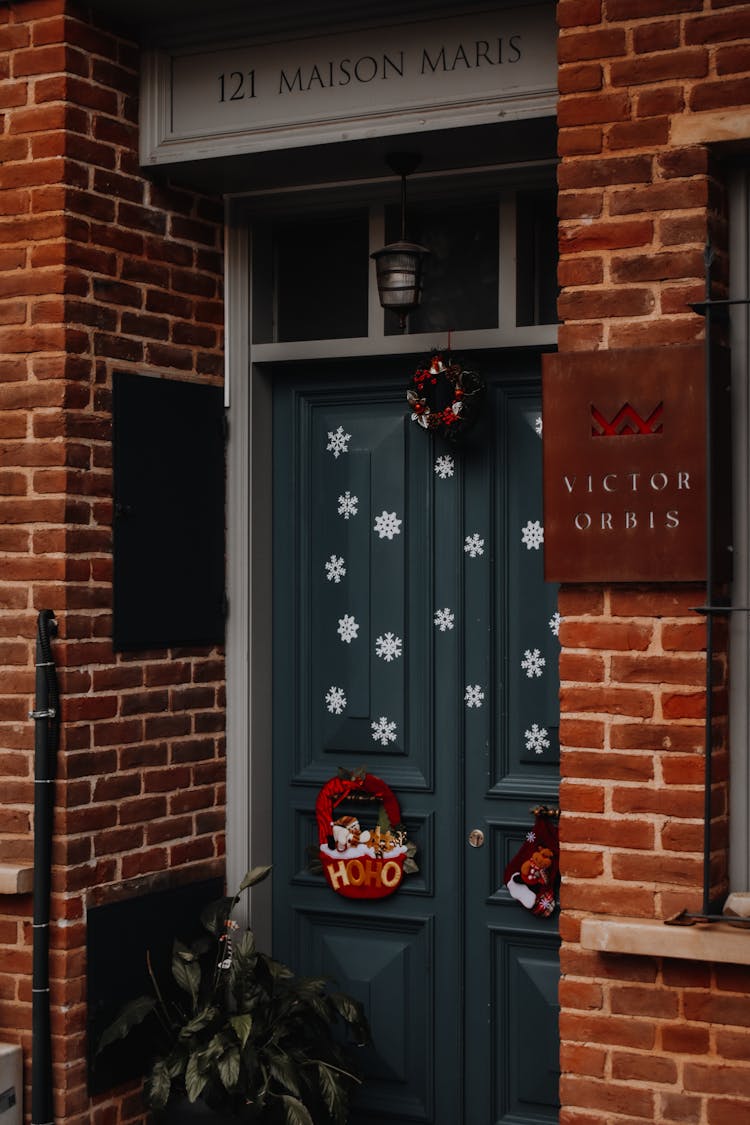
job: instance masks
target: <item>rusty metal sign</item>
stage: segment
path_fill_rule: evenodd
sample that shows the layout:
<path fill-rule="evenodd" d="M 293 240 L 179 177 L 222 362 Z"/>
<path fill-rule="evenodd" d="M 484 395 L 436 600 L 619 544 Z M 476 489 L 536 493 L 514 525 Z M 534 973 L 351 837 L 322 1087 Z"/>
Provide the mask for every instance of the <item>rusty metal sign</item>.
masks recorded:
<path fill-rule="evenodd" d="M 704 349 L 698 346 L 545 355 L 543 377 L 545 578 L 561 582 L 701 581 L 706 575 L 706 426 Z"/>

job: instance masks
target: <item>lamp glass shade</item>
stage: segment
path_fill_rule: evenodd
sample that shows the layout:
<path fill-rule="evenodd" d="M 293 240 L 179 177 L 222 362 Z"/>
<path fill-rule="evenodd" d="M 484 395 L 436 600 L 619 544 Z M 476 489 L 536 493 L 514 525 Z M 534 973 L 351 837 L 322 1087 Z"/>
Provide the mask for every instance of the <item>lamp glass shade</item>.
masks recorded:
<path fill-rule="evenodd" d="M 403 313 L 418 306 L 421 299 L 423 263 L 430 251 L 419 245 L 402 240 L 388 245 L 370 255 L 375 260 L 377 281 L 380 303 L 383 308 Z"/>

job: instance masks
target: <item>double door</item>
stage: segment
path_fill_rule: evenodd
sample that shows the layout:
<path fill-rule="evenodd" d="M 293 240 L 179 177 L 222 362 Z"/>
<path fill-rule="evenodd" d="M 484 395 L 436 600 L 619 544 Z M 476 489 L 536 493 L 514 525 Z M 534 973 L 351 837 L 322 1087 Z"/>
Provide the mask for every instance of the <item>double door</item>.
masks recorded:
<path fill-rule="evenodd" d="M 273 922 L 275 954 L 304 973 L 327 975 L 365 1004 L 374 1039 L 361 1058 L 366 1077 L 351 1125 L 477 1125 L 557 1122 L 558 1050 L 557 1010 L 558 944 L 555 918 L 538 918 L 515 901 L 504 887 L 503 870 L 531 830 L 533 805 L 555 802 L 558 776 L 557 592 L 543 581 L 542 547 L 540 357 L 528 353 L 478 353 L 470 358 L 488 384 L 481 419 L 457 449 L 410 420 L 405 397 L 412 359 L 333 361 L 284 367 L 273 372 L 273 585 Z M 317 848 L 316 795 L 338 769 L 363 769 L 383 779 L 397 796 L 419 866 L 389 898 L 353 900 L 335 893 L 309 864 Z M 363 829 L 377 815 L 362 810 Z"/>

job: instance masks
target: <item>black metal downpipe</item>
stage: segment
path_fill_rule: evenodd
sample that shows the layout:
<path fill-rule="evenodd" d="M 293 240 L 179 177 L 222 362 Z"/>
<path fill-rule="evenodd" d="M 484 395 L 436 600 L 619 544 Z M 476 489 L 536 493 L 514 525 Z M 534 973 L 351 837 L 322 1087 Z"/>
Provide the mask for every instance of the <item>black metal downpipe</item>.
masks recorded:
<path fill-rule="evenodd" d="M 53 611 L 44 609 L 39 612 L 37 621 L 35 710 L 30 713 L 35 725 L 33 948 L 32 989 L 32 1092 L 31 1125 L 54 1125 L 49 975 L 49 929 L 53 824 L 57 754 L 59 739 L 60 711 L 57 677 L 49 639 L 58 632 Z"/>

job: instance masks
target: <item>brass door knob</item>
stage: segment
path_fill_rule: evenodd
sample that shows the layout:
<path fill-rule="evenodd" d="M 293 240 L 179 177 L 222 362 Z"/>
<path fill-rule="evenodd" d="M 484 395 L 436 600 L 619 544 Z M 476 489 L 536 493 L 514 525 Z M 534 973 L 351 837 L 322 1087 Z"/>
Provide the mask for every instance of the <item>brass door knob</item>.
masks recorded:
<path fill-rule="evenodd" d="M 485 837 L 484 833 L 481 829 L 475 828 L 468 834 L 468 842 L 472 848 L 478 848 L 483 846 Z"/>

